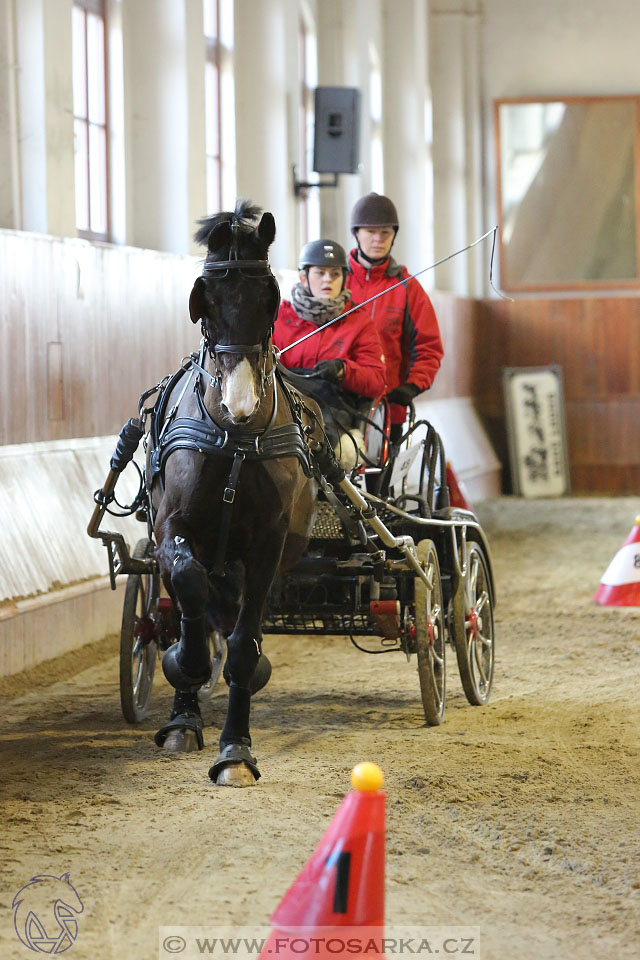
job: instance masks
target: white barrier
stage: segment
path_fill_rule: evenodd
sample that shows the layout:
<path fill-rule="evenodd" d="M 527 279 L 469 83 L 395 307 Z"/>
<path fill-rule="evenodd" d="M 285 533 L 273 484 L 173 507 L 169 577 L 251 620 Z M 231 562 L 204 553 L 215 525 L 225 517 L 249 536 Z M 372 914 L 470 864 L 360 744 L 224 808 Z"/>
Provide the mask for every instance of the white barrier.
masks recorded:
<path fill-rule="evenodd" d="M 113 592 L 109 588 L 107 554 L 100 541 L 90 539 L 85 531 L 93 510 L 93 492 L 103 485 L 117 437 L 102 437 L 13 445 L 0 448 L 0 676 L 15 673 L 119 630 L 123 589 Z M 132 548 L 147 528 L 133 518 L 119 519 L 106 515 L 101 526 L 122 532 Z M 137 473 L 131 465 L 122 477 L 116 492 L 120 502 L 130 502 L 137 490 Z"/>

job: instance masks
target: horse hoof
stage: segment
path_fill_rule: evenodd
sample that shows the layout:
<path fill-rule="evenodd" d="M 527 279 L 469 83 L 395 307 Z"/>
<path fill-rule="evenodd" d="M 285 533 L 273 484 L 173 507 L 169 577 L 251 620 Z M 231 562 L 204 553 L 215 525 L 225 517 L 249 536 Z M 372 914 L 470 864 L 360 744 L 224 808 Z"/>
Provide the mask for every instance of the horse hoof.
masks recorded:
<path fill-rule="evenodd" d="M 221 752 L 214 764 L 209 771 L 209 777 L 216 785 L 242 787 L 251 786 L 261 777 L 258 769 L 256 759 L 251 753 L 248 739 L 244 739 L 238 743 L 229 743 L 222 747 Z"/>
<path fill-rule="evenodd" d="M 173 754 L 190 752 L 204 749 L 204 742 L 202 724 L 202 720 L 199 715 L 189 711 L 185 711 L 172 719 L 155 734 L 154 739 L 157 746 L 163 749 L 163 752 Z"/>
<path fill-rule="evenodd" d="M 216 781 L 216 785 L 242 788 L 255 785 L 256 781 L 253 773 L 245 763 L 241 763 L 223 768 L 218 775 Z"/>
<path fill-rule="evenodd" d="M 194 752 L 201 749 L 198 743 L 198 739 L 196 734 L 193 730 L 184 728 L 176 728 L 168 732 L 162 748 L 165 753 L 173 754 Z"/>

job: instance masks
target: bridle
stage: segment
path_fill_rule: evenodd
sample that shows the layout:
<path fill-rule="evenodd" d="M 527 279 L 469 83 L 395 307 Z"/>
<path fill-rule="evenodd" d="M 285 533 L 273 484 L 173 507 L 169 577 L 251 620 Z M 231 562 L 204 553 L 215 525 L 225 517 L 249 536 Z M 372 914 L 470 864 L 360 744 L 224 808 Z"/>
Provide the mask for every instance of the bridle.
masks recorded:
<path fill-rule="evenodd" d="M 211 345 L 206 325 L 205 318 L 201 318 L 201 327 L 203 339 L 204 352 L 209 354 L 214 366 L 214 377 L 196 363 L 192 364 L 208 378 L 213 388 L 220 388 L 222 381 L 222 372 L 218 358 L 220 354 L 228 354 L 261 357 L 262 361 L 258 375 L 260 399 L 264 397 L 267 388 L 272 382 L 275 363 L 272 363 L 271 370 L 267 373 L 267 362 L 273 351 L 269 346 L 280 304 L 280 292 L 278 284 L 267 259 L 245 260 L 237 258 L 235 246 L 238 225 L 235 221 L 232 225 L 233 240 L 228 259 L 219 261 L 205 261 L 203 268 L 203 276 L 214 274 L 218 271 L 225 271 L 215 279 L 224 280 L 228 278 L 231 271 L 237 271 L 246 278 L 259 279 L 270 279 L 277 293 L 277 302 L 271 322 L 262 342 L 254 344 L 233 343 L 229 344 L 216 343 Z M 246 273 L 247 270 L 260 272 Z"/>

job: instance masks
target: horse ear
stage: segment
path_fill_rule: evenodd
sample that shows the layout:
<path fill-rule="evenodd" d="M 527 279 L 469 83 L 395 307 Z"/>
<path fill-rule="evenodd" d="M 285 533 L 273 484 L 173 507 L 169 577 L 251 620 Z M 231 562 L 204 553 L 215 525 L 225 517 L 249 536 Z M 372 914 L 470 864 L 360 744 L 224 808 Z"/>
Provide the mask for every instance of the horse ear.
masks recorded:
<path fill-rule="evenodd" d="M 275 238 L 276 232 L 275 221 L 273 215 L 269 212 L 264 212 L 257 229 L 260 240 L 265 243 L 269 247 Z"/>
<path fill-rule="evenodd" d="M 209 234 L 208 239 L 208 250 L 212 252 L 218 249 L 224 245 L 230 245 L 232 238 L 232 233 L 231 226 L 229 221 L 225 221 L 216 225 Z"/>
<path fill-rule="evenodd" d="M 205 316 L 205 282 L 202 277 L 198 277 L 195 282 L 190 295 L 189 302 L 189 310 L 191 319 L 194 324 L 199 322 L 200 319 Z"/>

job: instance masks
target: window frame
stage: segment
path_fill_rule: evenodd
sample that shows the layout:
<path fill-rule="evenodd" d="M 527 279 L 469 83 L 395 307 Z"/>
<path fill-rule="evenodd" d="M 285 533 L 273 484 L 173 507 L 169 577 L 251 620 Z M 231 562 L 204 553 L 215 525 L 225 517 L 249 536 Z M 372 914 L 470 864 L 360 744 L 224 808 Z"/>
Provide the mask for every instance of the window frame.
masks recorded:
<path fill-rule="evenodd" d="M 205 141 L 206 184 L 207 208 L 209 213 L 217 212 L 222 209 L 222 106 L 221 73 L 222 63 L 220 35 L 220 0 L 204 0 L 203 13 L 204 18 L 206 5 L 210 7 L 210 14 L 215 25 L 215 36 L 210 36 L 204 33 L 206 20 L 203 24 L 203 30 L 205 46 L 205 110 L 208 112 L 212 106 L 207 96 L 208 88 L 206 77 L 207 66 L 212 66 L 215 72 L 214 95 L 215 101 L 217 152 L 209 153 L 209 144 Z M 210 172 L 210 160 L 217 172 L 213 181 Z"/>
<path fill-rule="evenodd" d="M 75 96 L 73 106 L 74 144 L 74 184 L 75 178 L 76 147 L 75 142 L 75 127 L 77 123 L 84 124 L 86 131 L 87 153 L 86 169 L 88 229 L 77 227 L 78 215 L 75 192 L 77 184 L 74 189 L 74 204 L 77 235 L 84 239 L 102 242 L 111 242 L 111 208 L 109 159 L 110 155 L 109 116 L 108 38 L 105 0 L 73 0 L 72 9 L 77 8 L 84 13 L 84 68 L 85 116 L 76 113 Z M 91 121 L 89 107 L 89 63 L 88 18 L 90 14 L 97 17 L 102 21 L 103 33 L 103 64 L 104 118 L 102 122 Z M 90 131 L 92 127 L 100 129 L 104 132 L 104 176 L 100 179 L 103 193 L 105 220 L 105 231 L 92 230 L 91 204 L 93 195 L 91 186 L 92 176 L 90 141 Z"/>

